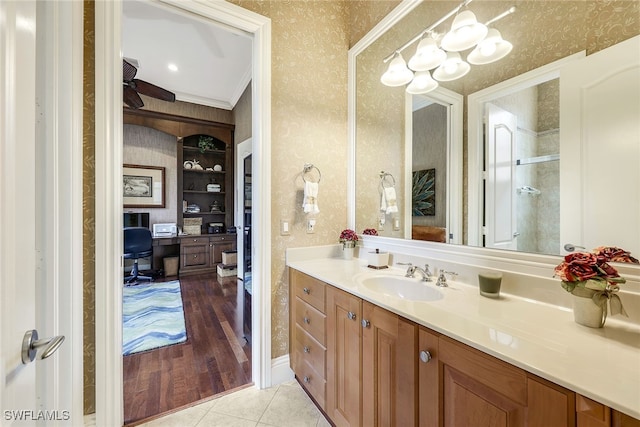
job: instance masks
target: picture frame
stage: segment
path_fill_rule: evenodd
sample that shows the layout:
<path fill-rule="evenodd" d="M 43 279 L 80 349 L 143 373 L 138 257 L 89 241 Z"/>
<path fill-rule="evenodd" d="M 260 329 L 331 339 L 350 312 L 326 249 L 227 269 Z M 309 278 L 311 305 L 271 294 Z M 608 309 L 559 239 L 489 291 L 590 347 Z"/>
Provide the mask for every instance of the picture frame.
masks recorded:
<path fill-rule="evenodd" d="M 123 164 L 123 208 L 165 208 L 165 168 L 157 166 L 150 166 L 127 164 Z"/>

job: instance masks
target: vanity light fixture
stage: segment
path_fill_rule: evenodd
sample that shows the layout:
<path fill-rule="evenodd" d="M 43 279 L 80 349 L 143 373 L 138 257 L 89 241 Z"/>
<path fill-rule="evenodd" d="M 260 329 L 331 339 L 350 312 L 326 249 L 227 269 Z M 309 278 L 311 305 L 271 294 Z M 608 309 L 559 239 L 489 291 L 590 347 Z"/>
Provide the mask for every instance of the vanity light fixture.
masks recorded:
<path fill-rule="evenodd" d="M 381 82 L 388 86 L 396 87 L 410 83 L 405 90 L 410 94 L 426 93 L 438 87 L 438 83 L 434 79 L 440 81 L 451 81 L 462 77 L 470 71 L 470 63 L 474 65 L 482 65 L 491 63 L 501 59 L 511 52 L 513 45 L 502 38 L 500 32 L 489 25 L 515 12 L 515 6 L 483 24 L 478 22 L 474 13 L 469 10 L 459 11 L 474 0 L 464 0 L 457 7 L 428 27 L 384 59 L 384 63 L 391 61 L 387 70 L 381 78 Z M 440 37 L 434 32 L 435 28 L 456 14 L 449 32 Z M 416 51 L 407 64 L 402 57 L 401 52 L 419 40 Z M 459 52 L 475 47 L 467 57 L 468 63 L 463 60 Z M 428 70 L 433 70 L 432 75 Z"/>
<path fill-rule="evenodd" d="M 414 77 L 413 73 L 407 66 L 405 61 L 400 53 L 396 52 L 386 72 L 382 75 L 381 82 L 387 86 L 395 87 L 404 85 L 412 81 Z"/>

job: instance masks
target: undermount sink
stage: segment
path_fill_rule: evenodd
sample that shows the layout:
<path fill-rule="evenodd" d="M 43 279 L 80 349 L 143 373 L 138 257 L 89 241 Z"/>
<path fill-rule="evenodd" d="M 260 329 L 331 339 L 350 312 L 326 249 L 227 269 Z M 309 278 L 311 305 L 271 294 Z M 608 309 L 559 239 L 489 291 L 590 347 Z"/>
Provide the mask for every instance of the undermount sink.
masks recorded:
<path fill-rule="evenodd" d="M 372 291 L 378 293 L 391 297 L 413 301 L 435 301 L 443 298 L 443 294 L 439 290 L 435 288 L 433 283 L 423 282 L 418 279 L 412 278 L 406 278 L 401 276 L 381 275 L 377 276 L 363 277 L 358 280 L 359 284 Z"/>

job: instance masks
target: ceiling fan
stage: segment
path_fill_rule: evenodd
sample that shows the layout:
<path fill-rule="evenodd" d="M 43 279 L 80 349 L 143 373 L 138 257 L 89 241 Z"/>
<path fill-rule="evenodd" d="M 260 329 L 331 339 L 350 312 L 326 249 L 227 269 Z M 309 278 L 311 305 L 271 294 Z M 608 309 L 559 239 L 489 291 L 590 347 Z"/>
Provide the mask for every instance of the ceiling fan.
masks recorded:
<path fill-rule="evenodd" d="M 131 63 L 138 61 L 123 59 L 123 101 L 129 106 L 134 109 L 137 109 L 145 105 L 138 93 L 169 102 L 175 102 L 175 94 L 160 87 L 139 79 L 134 78 L 137 72 L 137 67 Z"/>

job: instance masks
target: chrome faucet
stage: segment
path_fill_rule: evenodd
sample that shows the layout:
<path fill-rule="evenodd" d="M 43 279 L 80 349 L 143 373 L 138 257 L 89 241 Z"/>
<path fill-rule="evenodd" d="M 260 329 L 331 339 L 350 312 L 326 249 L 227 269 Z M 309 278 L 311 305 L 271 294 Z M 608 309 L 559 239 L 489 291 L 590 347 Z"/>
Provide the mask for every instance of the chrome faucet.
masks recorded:
<path fill-rule="evenodd" d="M 405 277 L 411 277 L 411 278 L 415 277 L 415 273 L 418 272 L 422 275 L 422 281 L 428 282 L 432 281 L 432 274 L 429 269 L 429 265 L 425 263 L 425 268 L 423 269 L 417 266 L 414 266 L 410 263 L 397 263 L 400 265 L 409 265 L 406 272 Z"/>
<path fill-rule="evenodd" d="M 457 273 L 449 271 L 441 270 L 438 277 L 436 284 L 436 286 L 443 287 L 447 287 L 449 286 L 447 282 L 446 274 L 448 274 L 452 276 L 456 276 L 458 274 Z"/>

